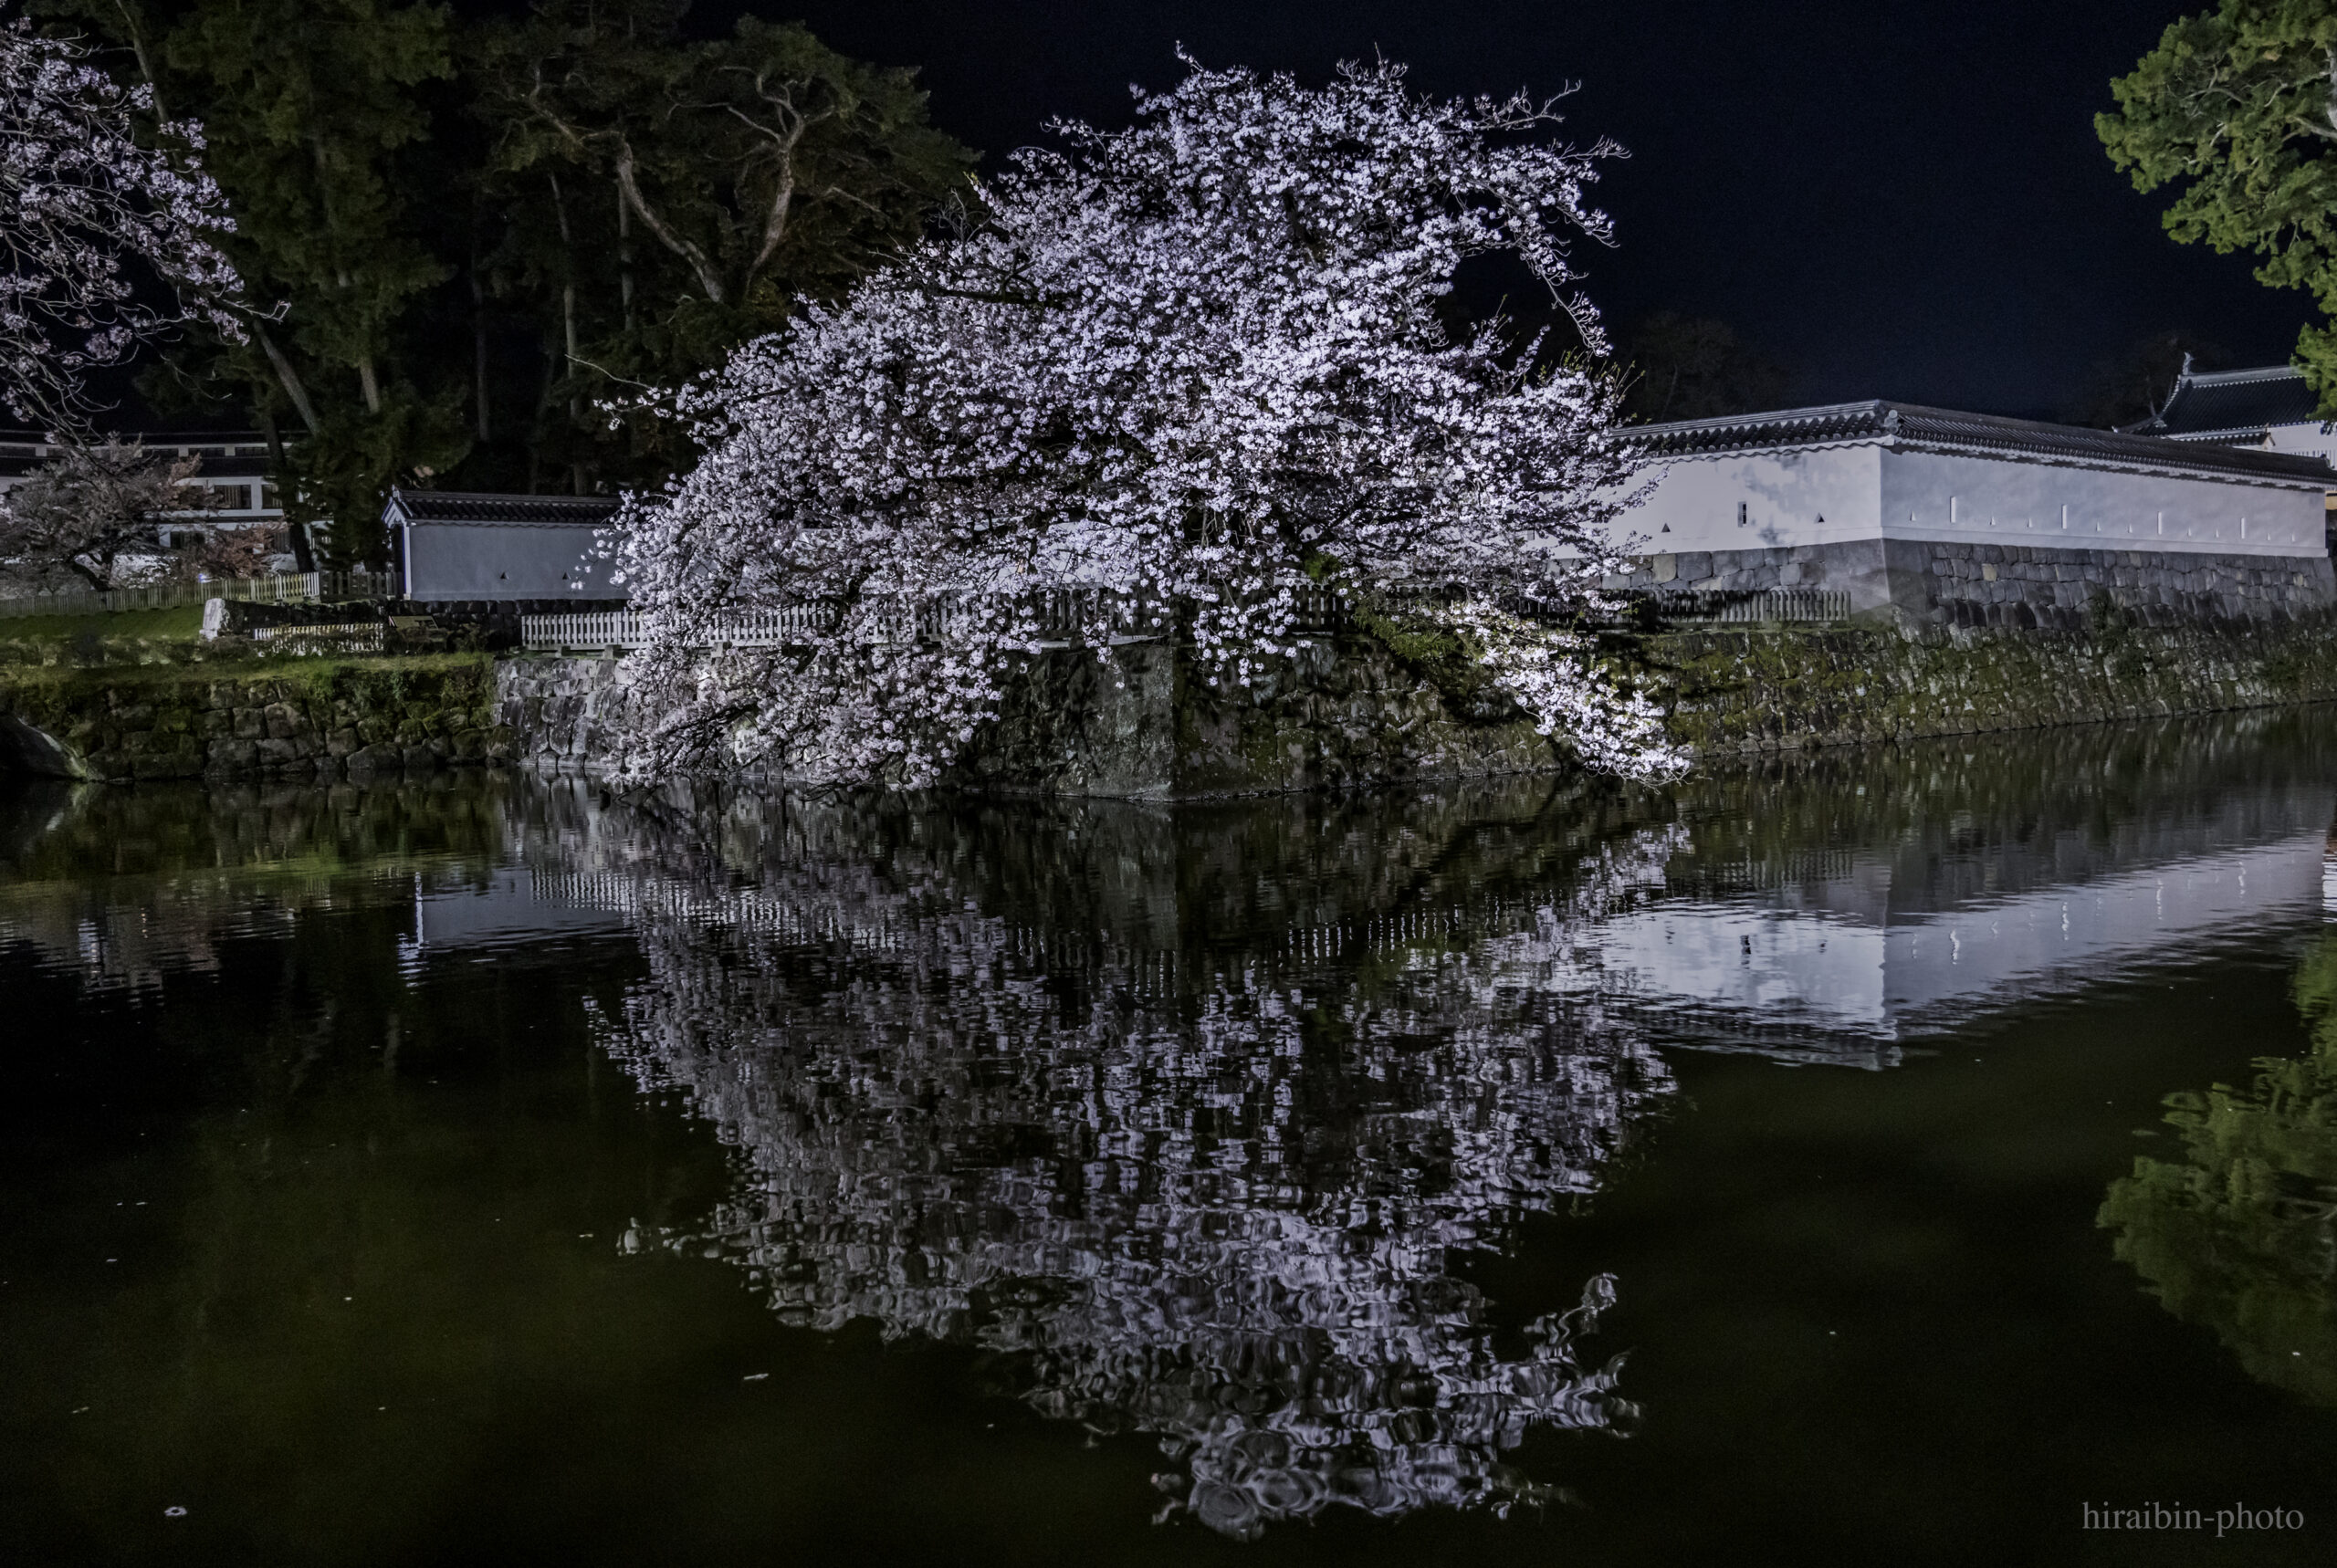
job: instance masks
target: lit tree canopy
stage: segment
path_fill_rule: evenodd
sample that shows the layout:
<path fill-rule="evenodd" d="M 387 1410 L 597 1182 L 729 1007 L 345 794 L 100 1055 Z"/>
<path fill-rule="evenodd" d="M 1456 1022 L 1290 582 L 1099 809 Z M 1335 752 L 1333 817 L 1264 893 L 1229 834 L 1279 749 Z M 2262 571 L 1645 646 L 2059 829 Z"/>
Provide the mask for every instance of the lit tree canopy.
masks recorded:
<path fill-rule="evenodd" d="M 1289 650 L 1302 594 L 1315 581 L 1355 592 L 1434 583 L 1428 607 L 1536 721 L 1597 766 L 1645 774 L 1675 766 L 1651 707 L 1594 670 L 1584 638 L 1518 616 L 1519 598 L 1562 610 L 1588 605 L 1617 559 L 1607 531 L 1627 469 L 1610 382 L 1568 363 L 1546 372 L 1493 321 L 1455 340 L 1434 312 L 1463 258 L 1500 251 L 1521 259 L 1601 347 L 1595 313 L 1572 289 L 1571 242 L 1609 232 L 1584 194 L 1609 144 L 1584 151 L 1550 141 L 1554 106 L 1524 98 L 1432 104 L 1406 91 L 1400 67 L 1346 67 L 1326 88 L 1196 67 L 1174 92 L 1138 96 L 1136 124 L 1120 133 L 1062 125 L 1065 152 L 1026 151 L 948 234 L 916 245 L 833 306 L 815 307 L 674 398 L 707 453 L 686 479 L 628 509 L 619 565 L 655 638 L 644 664 L 645 765 L 759 762 L 801 776 L 933 779 L 996 707 L 1004 674 L 1037 641 L 1039 595 L 1073 595 L 1081 642 L 1102 650 L 1132 616 L 1172 614 L 1208 680 L 1244 684 Z M 726 617 L 793 605 L 808 632 L 795 647 L 710 652 Z"/>
<path fill-rule="evenodd" d="M 238 340 L 243 334 L 230 308 L 240 286 L 236 272 L 213 241 L 234 229 L 217 188 L 194 162 L 203 140 L 192 124 L 164 127 L 183 151 L 176 160 L 133 139 L 131 116 L 150 110 L 151 95 L 143 89 L 124 89 L 90 65 L 78 44 L 37 36 L 21 18 L 0 22 L 0 398 L 14 416 L 47 432 L 84 434 L 97 411 L 87 386 L 89 372 L 126 361 L 139 347 L 189 321 L 201 320 Z"/>
<path fill-rule="evenodd" d="M 2256 275 L 2264 284 L 2309 289 L 2324 313 L 2337 313 L 2337 5 L 2329 0 L 2225 0 L 2216 12 L 2174 22 L 2133 73 L 2112 83 L 2118 111 L 2097 116 L 2096 127 L 2113 161 L 2145 193 L 2174 185 L 2180 189 L 2164 221 L 2179 242 L 2208 244 L 2221 253 L 2248 249 L 2268 257 Z M 2321 392 L 2325 407 L 2337 406 L 2337 331 L 2308 327 L 2300 337 L 2299 360 Z"/>

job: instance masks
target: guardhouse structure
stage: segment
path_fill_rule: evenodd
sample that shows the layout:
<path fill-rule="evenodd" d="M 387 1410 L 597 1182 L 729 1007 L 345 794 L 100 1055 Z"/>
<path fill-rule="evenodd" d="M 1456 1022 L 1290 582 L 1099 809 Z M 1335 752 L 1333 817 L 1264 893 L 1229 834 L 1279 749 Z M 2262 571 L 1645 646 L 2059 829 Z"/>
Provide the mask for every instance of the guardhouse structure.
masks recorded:
<path fill-rule="evenodd" d="M 1630 489 L 1646 492 L 1614 525 L 1639 563 L 1611 589 L 1729 595 L 1799 589 L 1828 591 L 1853 615 L 1908 623 L 2077 628 L 2099 599 L 2154 621 L 2287 617 L 2337 603 L 2323 522 L 2325 496 L 2337 479 L 2326 456 L 2038 423 L 1880 400 L 1640 427 L 1628 433 L 1642 461 Z"/>
<path fill-rule="evenodd" d="M 2210 373 L 2194 372 L 2186 362 L 2164 406 L 2151 419 L 2122 429 L 2131 433 L 2172 439 L 2337 457 L 2337 434 L 2332 434 L 2332 422 L 2319 416 L 2320 398 L 2299 371 L 2288 364 Z"/>
<path fill-rule="evenodd" d="M 420 604 L 498 606 L 529 610 L 603 608 L 624 601 L 624 591 L 609 580 L 613 563 L 596 552 L 597 535 L 609 525 L 618 505 L 613 498 L 406 490 L 393 489 L 384 513 L 404 599 Z"/>

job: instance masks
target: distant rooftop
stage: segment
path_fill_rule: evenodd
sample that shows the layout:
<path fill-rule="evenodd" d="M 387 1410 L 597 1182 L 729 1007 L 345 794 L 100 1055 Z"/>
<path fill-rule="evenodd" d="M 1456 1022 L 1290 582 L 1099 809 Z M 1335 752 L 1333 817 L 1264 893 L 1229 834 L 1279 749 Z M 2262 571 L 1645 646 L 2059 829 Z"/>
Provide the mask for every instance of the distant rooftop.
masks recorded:
<path fill-rule="evenodd" d="M 567 527 L 604 524 L 620 504 L 614 497 L 411 490 L 393 488 L 383 517 L 386 523 Z"/>
<path fill-rule="evenodd" d="M 265 434 L 255 431 L 157 431 L 124 433 L 121 439 L 156 452 L 198 454 L 203 459 L 203 474 L 215 476 L 259 476 L 267 468 L 269 450 Z M 63 450 L 37 431 L 0 428 L 0 479 L 21 478 L 57 456 Z"/>
<path fill-rule="evenodd" d="M 1652 458 L 1769 449 L 1872 443 L 2114 466 L 2184 471 L 2263 481 L 2328 485 L 2332 471 L 2321 457 L 2184 442 L 2178 445 L 2161 437 L 1939 409 L 1880 400 L 1628 428 L 1624 438 Z"/>
<path fill-rule="evenodd" d="M 2195 373 L 2185 369 L 2162 411 L 2151 420 L 2123 428 L 2132 433 L 2178 440 L 2210 442 L 2261 442 L 2274 426 L 2320 423 L 2320 400 L 2300 372 L 2287 364 L 2213 373 Z"/>

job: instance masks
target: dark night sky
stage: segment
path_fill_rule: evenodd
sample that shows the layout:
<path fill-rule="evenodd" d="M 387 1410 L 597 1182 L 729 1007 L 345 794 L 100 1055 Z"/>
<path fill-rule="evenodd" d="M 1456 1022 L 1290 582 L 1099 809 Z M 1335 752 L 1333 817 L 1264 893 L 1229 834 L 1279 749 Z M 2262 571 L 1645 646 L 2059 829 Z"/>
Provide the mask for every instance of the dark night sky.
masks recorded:
<path fill-rule="evenodd" d="M 831 46 L 866 59 L 919 67 L 938 124 L 992 156 L 1039 139 L 1050 115 L 1123 123 L 1129 83 L 1173 84 L 1179 41 L 1205 62 L 1287 69 L 1320 80 L 1336 60 L 1378 52 L 1411 66 L 1415 86 L 1438 94 L 1547 90 L 1578 80 L 1568 128 L 1583 142 L 1612 135 L 1632 156 L 1609 167 L 1601 199 L 1619 222 L 1619 248 L 1588 255 L 1588 289 L 1615 323 L 1665 307 L 1724 319 L 1794 368 L 1799 402 L 1886 396 L 1996 412 L 2045 414 L 2077 392 L 2091 365 L 2149 333 L 2181 327 L 2225 345 L 2242 364 L 2285 359 L 2311 301 L 2254 283 L 2251 260 L 2174 244 L 2159 227 L 2164 195 L 2142 196 L 2110 165 L 2091 125 L 2109 89 L 2173 19 L 2209 0 L 1970 1 L 1958 5 L 1860 0 L 1772 5 L 1689 0 L 1445 3 L 1183 0 L 698 0 L 691 30 L 725 29 L 741 11 L 805 22 Z"/>

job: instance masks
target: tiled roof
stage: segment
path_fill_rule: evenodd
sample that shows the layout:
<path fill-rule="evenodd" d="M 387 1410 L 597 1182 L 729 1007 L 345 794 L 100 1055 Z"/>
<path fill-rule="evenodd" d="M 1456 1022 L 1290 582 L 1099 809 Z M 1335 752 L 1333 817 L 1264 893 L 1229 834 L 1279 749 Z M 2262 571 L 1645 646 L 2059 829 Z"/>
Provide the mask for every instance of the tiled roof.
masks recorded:
<path fill-rule="evenodd" d="M 211 478 L 264 476 L 269 468 L 266 438 L 261 433 L 235 431 L 191 432 L 126 432 L 122 438 L 158 453 L 170 453 L 184 448 L 195 448 L 203 458 L 201 474 Z M 57 455 L 60 449 L 37 431 L 0 427 L 0 478 L 24 477 Z"/>
<path fill-rule="evenodd" d="M 619 505 L 613 497 L 405 490 L 393 489 L 383 517 L 386 522 L 444 525 L 485 524 L 507 526 L 588 526 L 607 523 Z"/>
<path fill-rule="evenodd" d="M 1630 428 L 1623 433 L 1626 441 L 1651 458 L 1871 442 L 2106 465 L 2183 470 L 2265 481 L 2327 484 L 2337 476 L 2320 456 L 2271 453 L 1932 408 L 1881 400 Z"/>
<path fill-rule="evenodd" d="M 2192 440 L 2261 440 L 2271 426 L 2319 422 L 2319 399 L 2302 375 L 2291 366 L 2282 365 L 2222 372 L 2182 375 L 2165 406 L 2154 419 L 2127 428 L 2138 434 Z"/>

